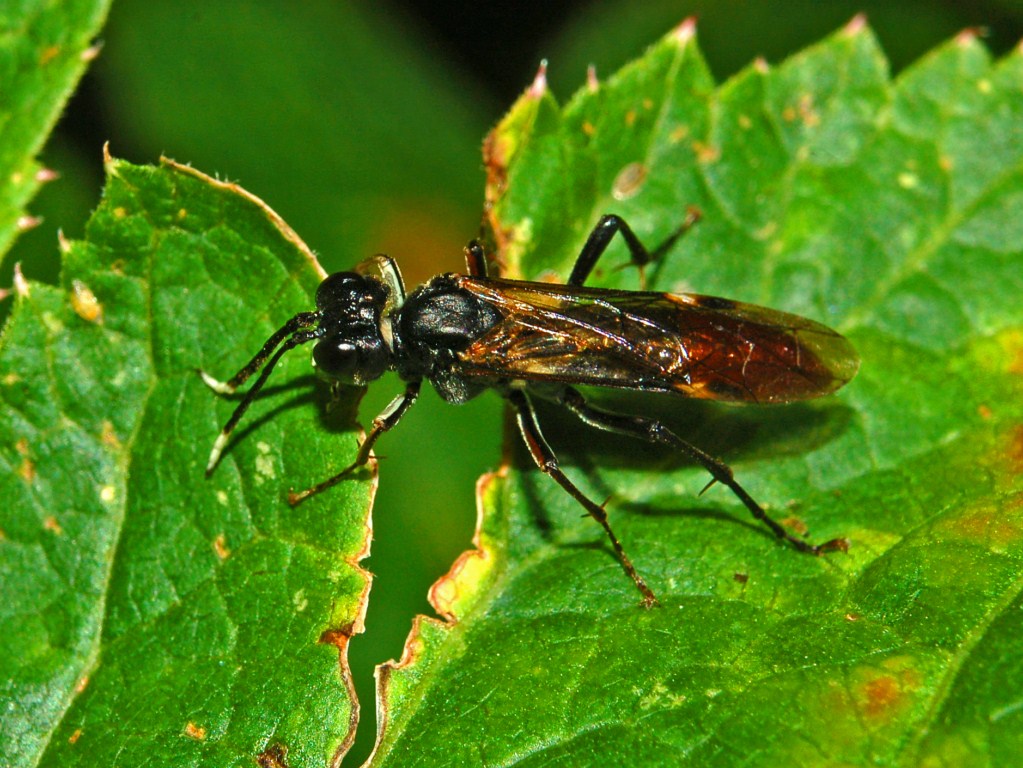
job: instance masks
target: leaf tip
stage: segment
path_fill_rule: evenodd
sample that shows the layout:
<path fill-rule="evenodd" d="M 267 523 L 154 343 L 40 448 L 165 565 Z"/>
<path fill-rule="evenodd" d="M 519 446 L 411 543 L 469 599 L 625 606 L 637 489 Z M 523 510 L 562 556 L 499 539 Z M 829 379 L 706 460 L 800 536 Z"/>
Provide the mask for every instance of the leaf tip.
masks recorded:
<path fill-rule="evenodd" d="M 547 80 L 546 76 L 547 70 L 547 60 L 543 59 L 540 63 L 538 70 L 531 84 L 527 90 L 527 97 L 538 100 L 547 92 Z"/>
<path fill-rule="evenodd" d="M 116 160 L 113 156 L 110 149 L 110 141 L 104 142 L 102 151 L 104 172 L 109 176 L 113 176 L 116 175 Z"/>
<path fill-rule="evenodd" d="M 18 217 L 16 221 L 16 227 L 19 232 L 24 232 L 38 227 L 44 221 L 43 217 L 25 214 Z"/>
<path fill-rule="evenodd" d="M 866 14 L 861 12 L 856 14 L 843 28 L 843 33 L 848 36 L 853 36 L 862 33 L 867 27 L 868 23 Z"/>
<path fill-rule="evenodd" d="M 57 233 L 58 247 L 61 254 L 68 254 L 71 250 L 71 243 L 60 228 Z"/>
<path fill-rule="evenodd" d="M 20 261 L 14 264 L 13 273 L 13 290 L 19 297 L 27 298 L 30 294 L 29 284 L 22 273 Z"/>
<path fill-rule="evenodd" d="M 87 63 L 91 62 L 98 57 L 103 47 L 102 41 L 97 41 L 90 46 L 84 49 L 79 55 L 80 61 Z"/>
<path fill-rule="evenodd" d="M 961 47 L 969 47 L 976 43 L 977 39 L 987 35 L 987 30 L 982 27 L 967 27 L 960 31 L 954 38 L 954 42 Z"/>
<path fill-rule="evenodd" d="M 672 32 L 672 36 L 681 46 L 685 46 L 695 37 L 697 24 L 697 18 L 694 16 L 689 16 L 680 23 Z"/>

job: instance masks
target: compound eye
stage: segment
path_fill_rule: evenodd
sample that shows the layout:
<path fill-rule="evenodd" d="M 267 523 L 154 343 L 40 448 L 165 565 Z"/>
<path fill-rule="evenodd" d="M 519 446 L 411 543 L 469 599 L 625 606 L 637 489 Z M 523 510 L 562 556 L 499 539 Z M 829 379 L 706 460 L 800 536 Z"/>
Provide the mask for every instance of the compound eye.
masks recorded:
<path fill-rule="evenodd" d="M 346 341 L 325 341 L 316 345 L 313 350 L 313 356 L 316 367 L 329 377 L 344 381 L 351 382 L 358 378 L 360 353 L 356 344 Z"/>

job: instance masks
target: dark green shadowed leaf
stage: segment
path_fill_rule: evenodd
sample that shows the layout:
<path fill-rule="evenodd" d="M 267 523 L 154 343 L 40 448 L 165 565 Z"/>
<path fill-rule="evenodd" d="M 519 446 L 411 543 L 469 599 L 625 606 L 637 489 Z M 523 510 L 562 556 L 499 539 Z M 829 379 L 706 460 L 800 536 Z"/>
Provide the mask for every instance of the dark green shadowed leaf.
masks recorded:
<path fill-rule="evenodd" d="M 859 377 L 832 398 L 791 406 L 729 408 L 666 397 L 637 399 L 587 392 L 608 406 L 659 417 L 689 440 L 728 461 L 745 487 L 784 523 L 814 542 L 847 535 L 851 550 L 814 559 L 777 543 L 725 488 L 698 495 L 707 474 L 662 450 L 594 432 L 549 408 L 540 416 L 568 474 L 609 511 L 613 526 L 663 605 L 645 612 L 597 526 L 517 448 L 502 471 L 481 484 L 482 525 L 477 545 L 434 590 L 434 602 L 450 622 L 420 621 L 400 662 L 381 668 L 384 727 L 373 765 L 1009 765 L 1023 750 L 1023 657 L 1018 644 L 1023 598 L 1023 222 L 1023 57 L 1017 52 L 996 63 L 969 34 L 947 43 L 893 81 L 874 38 L 860 20 L 775 68 L 759 62 L 716 87 L 686 23 L 615 76 L 580 90 L 562 109 L 539 82 L 519 101 L 486 143 L 492 220 L 505 271 L 517 277 L 565 277 L 589 230 L 603 212 L 623 215 L 648 245 L 657 245 L 697 206 L 704 219 L 645 275 L 654 289 L 716 294 L 798 313 L 827 323 L 849 336 L 863 358 Z M 635 289 L 638 280 L 620 243 L 610 249 L 589 283 Z"/>
<path fill-rule="evenodd" d="M 351 459 L 358 441 L 351 413 L 336 409 L 317 424 L 308 352 L 296 352 L 280 365 L 208 481 L 202 475 L 212 441 L 236 404 L 213 394 L 196 375 L 198 366 L 225 380 L 293 313 L 309 308 L 322 273 L 308 249 L 268 208 L 241 190 L 171 163 L 156 169 L 107 160 L 108 184 L 83 240 L 67 246 L 60 287 L 24 284 L 0 346 L 0 396 L 3 400 L 0 551 L 5 587 L 0 663 L 4 705 L 2 741 L 10 765 L 253 765 L 263 750 L 286 750 L 289 766 L 324 766 L 338 754 L 356 719 L 344 655 L 349 636 L 360 629 L 369 576 L 357 566 L 368 549 L 368 510 L 375 482 L 354 480 L 329 496 L 291 509 L 285 491 L 321 480 Z"/>
<path fill-rule="evenodd" d="M 51 172 L 42 170 L 36 157 L 76 83 L 98 50 L 90 47 L 103 22 L 110 4 L 109 0 L 67 0 L 60 2 L 25 0 L 16 4 L 6 3 L 0 11 L 0 254 L 5 253 L 20 230 L 34 225 L 25 207 L 43 182 L 52 178 Z"/>

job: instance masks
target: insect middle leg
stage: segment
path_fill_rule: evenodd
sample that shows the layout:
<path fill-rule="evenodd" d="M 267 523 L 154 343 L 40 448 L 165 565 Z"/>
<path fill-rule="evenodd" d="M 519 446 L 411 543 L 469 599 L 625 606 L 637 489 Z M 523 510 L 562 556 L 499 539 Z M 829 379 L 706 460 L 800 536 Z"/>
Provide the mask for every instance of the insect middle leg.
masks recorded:
<path fill-rule="evenodd" d="M 652 252 L 645 247 L 624 219 L 614 214 L 603 215 L 591 232 L 579 255 L 567 281 L 567 285 L 582 286 L 600 258 L 606 250 L 615 234 L 620 232 L 629 249 L 632 263 L 642 271 L 646 265 L 658 259 L 671 248 L 678 239 L 697 223 L 700 217 L 698 209 L 690 208 L 683 222 L 671 235 Z"/>
<path fill-rule="evenodd" d="M 636 570 L 610 525 L 605 509 L 591 500 L 568 478 L 560 468 L 557 457 L 545 439 L 539 426 L 533 406 L 526 394 L 519 390 L 511 390 L 505 395 L 515 410 L 519 427 L 530 454 L 539 469 L 553 479 L 582 505 L 589 515 L 603 527 L 625 572 L 633 581 L 643 597 L 642 602 L 643 607 L 651 607 L 658 604 L 656 597 Z"/>
<path fill-rule="evenodd" d="M 755 518 L 765 524 L 777 537 L 791 543 L 797 550 L 816 555 L 835 550 L 847 551 L 848 541 L 843 538 L 832 539 L 819 545 L 813 545 L 792 535 L 779 523 L 768 515 L 734 478 L 732 470 L 724 463 L 685 441 L 657 420 L 639 416 L 623 415 L 603 410 L 590 405 L 577 390 L 567 386 L 556 399 L 589 425 L 603 430 L 625 435 L 674 448 L 700 464 L 711 474 L 713 480 L 727 486 L 743 503 Z"/>
<path fill-rule="evenodd" d="M 334 476 L 308 489 L 299 492 L 288 491 L 288 503 L 293 506 L 338 484 L 353 472 L 367 463 L 372 453 L 372 448 L 381 435 L 394 427 L 411 407 L 418 397 L 421 386 L 420 380 L 406 383 L 406 388 L 403 394 L 398 396 L 374 419 L 372 428 L 363 442 L 355 459 L 351 464 Z"/>

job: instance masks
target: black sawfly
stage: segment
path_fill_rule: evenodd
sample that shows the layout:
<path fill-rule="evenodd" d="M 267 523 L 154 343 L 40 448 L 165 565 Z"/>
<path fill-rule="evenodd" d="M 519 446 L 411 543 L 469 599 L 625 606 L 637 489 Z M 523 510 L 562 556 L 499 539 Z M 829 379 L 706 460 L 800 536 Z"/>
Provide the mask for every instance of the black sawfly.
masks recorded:
<path fill-rule="evenodd" d="M 769 516 L 735 479 L 729 466 L 684 440 L 654 418 L 614 413 L 588 403 L 576 386 L 596 386 L 659 392 L 733 403 L 786 403 L 830 394 L 852 379 L 859 366 L 857 354 L 846 338 L 819 323 L 795 315 L 726 299 L 699 295 L 599 289 L 583 285 L 616 233 L 623 236 L 635 265 L 642 267 L 663 254 L 699 217 L 693 209 L 681 226 L 658 249 L 649 252 L 622 218 L 605 214 L 590 234 L 565 285 L 488 277 L 485 248 L 476 240 L 466 247 L 467 274 L 440 274 L 407 295 L 396 263 L 387 256 L 375 256 L 350 271 L 333 273 L 318 286 L 315 310 L 297 314 L 273 333 L 253 359 L 225 383 L 203 373 L 204 381 L 220 394 L 231 394 L 258 371 L 258 376 L 216 438 L 206 470 L 208 477 L 218 463 L 229 437 L 282 356 L 296 346 L 315 341 L 311 357 L 319 374 L 332 381 L 361 387 L 392 370 L 405 382 L 405 388 L 375 420 L 354 461 L 334 476 L 305 491 L 288 493 L 292 505 L 335 485 L 366 464 L 379 437 L 395 426 L 414 403 L 426 379 L 448 403 L 462 404 L 487 389 L 494 389 L 510 404 L 529 452 L 539 469 L 565 489 L 605 531 L 623 569 L 639 589 L 645 607 L 658 603 L 654 594 L 637 571 L 611 527 L 603 506 L 591 500 L 563 472 L 537 421 L 534 398 L 552 399 L 592 427 L 672 447 L 704 467 L 715 481 L 728 487 L 775 535 L 801 551 L 816 554 L 848 547 L 845 538 L 814 545 L 794 536 Z"/>

